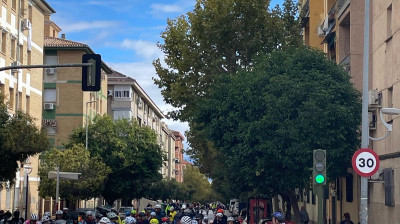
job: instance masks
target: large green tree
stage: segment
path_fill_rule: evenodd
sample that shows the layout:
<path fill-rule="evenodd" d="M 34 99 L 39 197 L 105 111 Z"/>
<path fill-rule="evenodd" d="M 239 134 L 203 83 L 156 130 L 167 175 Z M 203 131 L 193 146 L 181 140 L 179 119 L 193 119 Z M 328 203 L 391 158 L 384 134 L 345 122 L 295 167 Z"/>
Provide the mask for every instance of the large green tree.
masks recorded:
<path fill-rule="evenodd" d="M 161 175 L 159 171 L 165 158 L 161 148 L 157 141 L 157 136 L 154 130 L 147 127 L 140 127 L 136 121 L 130 121 L 125 119 L 114 121 L 109 115 L 97 116 L 88 128 L 88 148 L 92 156 L 100 157 L 107 166 L 111 168 L 111 172 L 104 184 L 104 189 L 101 195 L 111 204 L 117 199 L 130 200 L 144 196 L 152 184 L 161 180 Z M 85 129 L 81 128 L 74 131 L 70 138 L 70 144 L 85 143 Z"/>
<path fill-rule="evenodd" d="M 215 169 L 213 161 L 222 159 L 218 152 L 214 150 L 202 132 L 194 127 L 198 124 L 193 123 L 193 113 L 198 110 L 197 106 L 199 101 L 208 95 L 210 85 L 221 75 L 234 75 L 240 70 L 251 70 L 254 63 L 254 58 L 258 55 L 271 52 L 279 48 L 283 48 L 287 46 L 302 44 L 299 22 L 297 18 L 298 8 L 293 0 L 285 0 L 282 9 L 278 7 L 269 9 L 270 0 L 197 0 L 193 11 L 174 19 L 168 20 L 166 29 L 161 35 L 163 42 L 158 45 L 165 55 L 165 67 L 161 60 L 155 60 L 154 64 L 158 77 L 154 81 L 159 87 L 166 102 L 178 109 L 168 114 L 173 118 L 188 121 L 191 129 L 187 134 L 189 138 L 190 148 L 187 152 L 192 158 L 201 171 L 211 177 L 220 176 L 220 170 Z"/>
<path fill-rule="evenodd" d="M 39 173 L 41 180 L 39 187 L 39 192 L 42 197 L 50 196 L 55 198 L 56 180 L 54 179 L 48 179 L 48 175 L 49 171 L 55 171 L 57 166 L 63 172 L 72 172 L 81 173 L 80 179 L 71 181 L 69 180 L 60 180 L 60 197 L 66 201 L 70 201 L 78 199 L 88 199 L 100 196 L 105 187 L 104 184 L 111 170 L 103 161 L 101 158 L 95 156 L 91 156 L 89 151 L 81 144 L 78 145 L 73 145 L 69 148 L 63 150 L 54 148 L 51 150 L 44 152 L 41 157 L 41 167 L 40 165 Z"/>
<path fill-rule="evenodd" d="M 312 165 L 312 149 L 326 149 L 328 161 L 327 172 L 330 180 L 346 173 L 346 168 L 350 166 L 351 156 L 359 145 L 358 131 L 361 111 L 360 94 L 350 81 L 350 77 L 342 68 L 326 58 L 322 52 L 303 47 L 293 47 L 267 54 L 255 61 L 254 70 L 240 72 L 236 75 L 227 75 L 223 76 L 215 82 L 208 96 L 198 103 L 198 109 L 195 119 L 198 128 L 206 133 L 218 152 L 222 153 L 225 159 L 225 166 L 229 169 L 236 168 L 235 172 L 230 173 L 230 182 L 239 188 L 255 189 L 257 193 L 272 196 L 279 193 L 289 197 L 295 212 L 298 218 L 298 208 L 293 192 L 296 187 L 301 188 L 308 184 L 311 173 L 309 169 Z"/>
<path fill-rule="evenodd" d="M 2 162 L 0 166 L 0 182 L 7 181 L 13 181 L 18 167 L 18 162 L 22 163 L 29 157 L 46 150 L 49 148 L 49 143 L 47 139 L 45 130 L 40 130 L 35 124 L 35 120 L 27 114 L 21 111 L 17 111 L 15 114 L 10 116 L 8 109 L 9 109 L 3 94 L 0 94 L 0 153 Z"/>

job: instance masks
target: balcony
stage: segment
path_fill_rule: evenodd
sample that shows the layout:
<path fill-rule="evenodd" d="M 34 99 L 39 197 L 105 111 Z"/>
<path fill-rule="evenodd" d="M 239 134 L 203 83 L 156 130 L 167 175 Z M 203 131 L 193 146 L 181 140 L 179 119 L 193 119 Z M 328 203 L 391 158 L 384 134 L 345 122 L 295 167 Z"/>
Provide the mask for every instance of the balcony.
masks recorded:
<path fill-rule="evenodd" d="M 350 4 L 350 0 L 338 0 L 336 4 L 337 4 L 337 17 L 340 18 L 343 13 Z"/>
<path fill-rule="evenodd" d="M 302 28 L 303 27 L 305 27 L 309 20 L 310 9 L 309 6 L 309 0 L 307 0 L 303 5 L 301 9 L 300 15 L 301 21 Z"/>

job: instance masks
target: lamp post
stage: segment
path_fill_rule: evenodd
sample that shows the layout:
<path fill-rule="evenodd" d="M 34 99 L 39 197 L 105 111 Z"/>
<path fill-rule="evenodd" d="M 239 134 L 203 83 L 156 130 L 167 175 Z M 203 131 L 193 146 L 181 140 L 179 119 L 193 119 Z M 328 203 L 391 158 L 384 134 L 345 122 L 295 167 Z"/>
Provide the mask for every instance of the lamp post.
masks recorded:
<path fill-rule="evenodd" d="M 86 125 L 86 135 L 85 148 L 87 151 L 88 147 L 88 104 L 94 103 L 97 101 L 90 101 L 86 102 L 86 123 L 85 121 Z"/>
<path fill-rule="evenodd" d="M 28 210 L 28 205 L 29 185 L 29 175 L 32 171 L 32 167 L 27 165 L 25 165 L 23 166 L 24 170 L 24 184 L 25 192 L 24 190 L 25 196 L 25 220 L 27 220 L 28 214 L 29 208 Z"/>

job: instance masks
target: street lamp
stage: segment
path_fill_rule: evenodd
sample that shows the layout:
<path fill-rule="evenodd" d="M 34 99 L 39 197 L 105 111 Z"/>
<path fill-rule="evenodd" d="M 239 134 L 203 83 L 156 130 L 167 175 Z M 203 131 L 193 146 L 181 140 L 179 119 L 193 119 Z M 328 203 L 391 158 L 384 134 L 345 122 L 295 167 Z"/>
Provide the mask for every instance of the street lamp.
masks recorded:
<path fill-rule="evenodd" d="M 25 196 L 25 220 L 27 220 L 28 214 L 28 203 L 29 185 L 29 175 L 32 171 L 32 167 L 28 165 L 25 165 L 23 166 L 24 170 L 24 178 Z"/>
<path fill-rule="evenodd" d="M 389 134 L 392 130 L 392 124 L 388 124 L 383 117 L 383 114 L 392 115 L 400 115 L 400 109 L 394 108 L 383 108 L 381 109 L 380 110 L 380 118 L 382 123 L 387 129 L 387 131 L 385 135 L 381 137 L 377 138 L 374 138 L 370 136 L 369 137 L 371 140 L 378 141 L 385 139 Z"/>
<path fill-rule="evenodd" d="M 89 101 L 87 102 L 86 103 L 86 135 L 85 148 L 87 151 L 88 147 L 88 104 L 94 103 L 97 101 Z"/>

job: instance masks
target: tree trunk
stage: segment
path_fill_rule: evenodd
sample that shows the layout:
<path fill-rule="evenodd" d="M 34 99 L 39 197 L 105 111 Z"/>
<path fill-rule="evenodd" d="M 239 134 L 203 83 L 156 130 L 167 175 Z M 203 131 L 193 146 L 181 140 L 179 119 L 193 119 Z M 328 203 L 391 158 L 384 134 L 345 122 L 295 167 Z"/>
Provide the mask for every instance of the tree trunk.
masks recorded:
<path fill-rule="evenodd" d="M 289 193 L 288 193 L 284 192 L 286 193 L 281 194 L 281 196 L 283 200 L 283 205 L 284 207 L 286 203 L 285 214 L 285 219 L 287 220 L 291 220 L 291 204 L 290 197 Z"/>
<path fill-rule="evenodd" d="M 296 196 L 294 190 L 293 190 L 289 192 L 289 198 L 291 202 L 293 211 L 295 218 L 295 222 L 297 223 L 301 223 L 301 219 L 299 211 L 299 208 Z"/>

